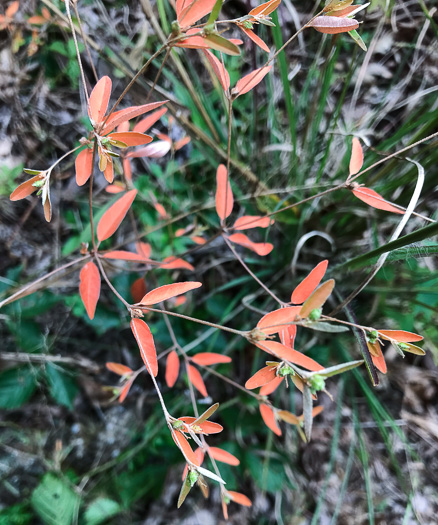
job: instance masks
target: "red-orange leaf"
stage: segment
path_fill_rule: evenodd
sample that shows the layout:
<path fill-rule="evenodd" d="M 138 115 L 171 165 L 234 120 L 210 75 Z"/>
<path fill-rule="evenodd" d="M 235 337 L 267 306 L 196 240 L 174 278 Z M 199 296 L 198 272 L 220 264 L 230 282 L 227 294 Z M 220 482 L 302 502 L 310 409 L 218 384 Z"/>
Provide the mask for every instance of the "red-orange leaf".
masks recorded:
<path fill-rule="evenodd" d="M 249 390 L 251 390 L 267 384 L 274 380 L 277 376 L 276 375 L 276 367 L 268 366 L 261 369 L 257 372 L 246 382 L 245 387 Z"/>
<path fill-rule="evenodd" d="M 134 379 L 133 377 L 132 379 L 127 382 L 122 389 L 119 396 L 119 403 L 122 403 L 125 399 L 126 398 L 133 383 Z"/>
<path fill-rule="evenodd" d="M 282 0 L 271 0 L 267 2 L 257 6 L 250 11 L 249 14 L 254 16 L 257 15 L 267 15 L 274 11 L 280 4 Z"/>
<path fill-rule="evenodd" d="M 382 335 L 385 340 L 386 338 L 393 339 L 399 342 L 409 343 L 410 342 L 417 342 L 423 340 L 423 336 L 413 333 L 407 331 L 399 330 L 378 330 L 379 334 L 383 334 Z"/>
<path fill-rule="evenodd" d="M 179 23 L 182 28 L 191 26 L 201 18 L 205 16 L 211 12 L 217 0 L 194 0 L 191 2 L 187 1 L 182 3 L 182 7 L 181 11 L 177 15 L 177 19 Z"/>
<path fill-rule="evenodd" d="M 88 110 L 90 118 L 94 121 L 95 124 L 99 124 L 103 119 L 108 106 L 109 99 L 110 99 L 112 83 L 110 78 L 108 76 L 104 76 L 99 80 L 94 88 L 91 93 L 89 99 L 89 106 Z"/>
<path fill-rule="evenodd" d="M 114 140 L 119 141 L 126 144 L 128 147 L 137 146 L 141 145 L 148 144 L 152 141 L 152 137 L 144 134 L 132 131 L 132 132 L 126 131 L 128 132 L 119 132 L 111 133 L 107 138 Z"/>
<path fill-rule="evenodd" d="M 111 362 L 107 362 L 106 365 L 107 369 L 121 376 L 129 374 L 133 373 L 132 369 L 125 365 L 119 363 Z"/>
<path fill-rule="evenodd" d="M 192 271 L 194 270 L 194 267 L 189 263 L 180 258 L 175 258 L 174 256 L 170 256 L 170 257 L 165 258 L 160 265 L 161 268 L 166 269 L 186 269 Z"/>
<path fill-rule="evenodd" d="M 100 294 L 101 280 L 99 271 L 94 262 L 90 261 L 82 268 L 80 275 L 80 295 L 90 320 L 94 318 L 96 307 Z"/>
<path fill-rule="evenodd" d="M 243 494 L 233 491 L 227 491 L 228 496 L 229 496 L 232 501 L 243 506 L 251 507 L 252 506 L 252 502 L 250 501 L 248 497 Z"/>
<path fill-rule="evenodd" d="M 131 328 L 140 350 L 141 355 L 149 373 L 155 377 L 158 372 L 158 364 L 156 351 L 153 337 L 147 324 L 140 319 L 131 319 Z"/>
<path fill-rule="evenodd" d="M 228 91 L 230 84 L 230 79 L 229 75 L 227 71 L 221 62 L 212 52 L 208 50 L 203 50 L 206 57 L 210 63 L 224 91 Z"/>
<path fill-rule="evenodd" d="M 233 226 L 233 229 L 241 231 L 258 227 L 265 228 L 269 226 L 274 223 L 274 220 L 269 217 L 253 216 L 242 216 L 236 220 Z"/>
<path fill-rule="evenodd" d="M 282 435 L 281 429 L 278 427 L 275 416 L 274 412 L 271 407 L 265 404 L 261 404 L 259 406 L 262 418 L 267 427 L 279 436 Z"/>
<path fill-rule="evenodd" d="M 266 52 L 269 52 L 270 50 L 269 48 L 263 40 L 255 33 L 250 29 L 246 28 L 241 25 L 239 25 L 239 27 L 256 45 Z"/>
<path fill-rule="evenodd" d="M 200 373 L 197 368 L 191 365 L 188 365 L 188 376 L 189 380 L 198 391 L 205 397 L 209 396 L 208 395 L 205 384 Z"/>
<path fill-rule="evenodd" d="M 185 293 L 189 291 L 200 287 L 203 284 L 199 282 L 184 282 L 171 284 L 162 286 L 151 291 L 146 294 L 139 303 L 146 305 L 153 305 Z"/>
<path fill-rule="evenodd" d="M 327 269 L 328 260 L 324 260 L 317 265 L 309 274 L 295 289 L 292 294 L 291 298 L 291 302 L 295 304 L 301 304 L 305 302 L 316 288 L 324 276 Z"/>
<path fill-rule="evenodd" d="M 108 160 L 105 168 L 103 172 L 104 174 L 105 179 L 111 184 L 113 182 L 114 178 L 114 168 L 113 163 L 111 158 L 110 160 Z"/>
<path fill-rule="evenodd" d="M 199 466 L 201 466 L 203 462 L 204 458 L 204 452 L 199 446 L 194 452 L 194 453 L 197 458 L 199 462 Z M 184 481 L 187 474 L 188 468 L 188 464 L 186 464 L 186 465 L 183 472 L 182 479 Z"/>
<path fill-rule="evenodd" d="M 105 240 L 112 236 L 117 229 L 124 218 L 134 199 L 138 191 L 134 189 L 129 191 L 118 200 L 104 213 L 97 226 L 97 236 L 99 241 Z"/>
<path fill-rule="evenodd" d="M 387 368 L 385 360 L 378 341 L 374 344 L 367 342 L 368 349 L 369 349 L 374 366 L 382 373 L 385 374 L 387 373 Z"/>
<path fill-rule="evenodd" d="M 276 390 L 283 380 L 284 378 L 280 376 L 277 376 L 277 377 L 265 385 L 261 387 L 259 394 L 262 395 L 266 396 L 272 393 Z"/>
<path fill-rule="evenodd" d="M 195 425 L 200 427 L 203 433 L 207 435 L 220 433 L 223 429 L 223 427 L 217 423 L 209 421 L 205 421 Z M 182 421 L 187 424 L 191 424 L 195 422 L 197 418 L 190 416 L 186 416 L 179 418 Z"/>
<path fill-rule="evenodd" d="M 168 387 L 172 388 L 176 382 L 179 374 L 180 361 L 177 353 L 174 349 L 167 355 L 166 365 L 165 380 Z"/>
<path fill-rule="evenodd" d="M 142 255 L 137 253 L 120 250 L 114 250 L 116 251 L 111 251 L 104 254 L 103 257 L 109 259 L 116 260 L 120 260 L 140 262 L 147 262 L 149 259 Z"/>
<path fill-rule="evenodd" d="M 296 306 L 278 309 L 263 316 L 257 324 L 257 328 L 267 335 L 278 333 L 283 330 L 288 328 L 291 325 L 287 324 L 294 321 L 299 315 L 301 308 Z"/>
<path fill-rule="evenodd" d="M 139 106 L 133 106 L 113 113 L 107 122 L 102 133 L 102 134 L 106 135 L 114 129 L 121 123 L 132 119 L 145 113 L 153 110 L 158 108 L 167 102 L 167 100 L 163 101 L 146 104 Z"/>
<path fill-rule="evenodd" d="M 93 149 L 86 148 L 80 152 L 75 160 L 76 181 L 79 187 L 85 184 L 91 175 L 93 168 Z"/>
<path fill-rule="evenodd" d="M 192 361 L 199 365 L 208 366 L 221 363 L 229 363 L 233 360 L 228 356 L 216 353 L 208 352 L 201 352 L 192 357 Z"/>
<path fill-rule="evenodd" d="M 108 193 L 113 194 L 121 193 L 124 192 L 124 188 L 117 183 L 113 184 L 111 184 L 105 187 L 105 191 Z"/>
<path fill-rule="evenodd" d="M 319 16 L 312 21 L 310 25 L 319 32 L 329 34 L 336 34 L 351 31 L 358 28 L 359 24 L 356 20 L 348 18 L 335 17 L 329 16 Z"/>
<path fill-rule="evenodd" d="M 199 460 L 191 448 L 190 444 L 186 438 L 181 432 L 177 431 L 173 431 L 172 436 L 174 440 L 179 447 L 187 461 L 197 466 L 200 466 Z"/>
<path fill-rule="evenodd" d="M 332 279 L 325 282 L 318 287 L 314 291 L 310 296 L 305 302 L 301 308 L 300 312 L 300 316 L 304 318 L 308 317 L 311 312 L 315 309 L 318 309 L 322 307 L 332 292 L 335 284 L 335 281 Z"/>
<path fill-rule="evenodd" d="M 240 233 L 236 233 L 229 236 L 229 240 L 233 242 L 251 250 L 258 254 L 260 256 L 265 256 L 269 254 L 273 249 L 273 245 L 270 243 L 256 243 L 251 241 L 245 234 Z"/>
<path fill-rule="evenodd" d="M 261 82 L 261 81 L 270 70 L 271 70 L 272 66 L 267 66 L 260 68 L 253 71 L 238 81 L 234 89 L 233 88 L 233 93 L 240 96 L 248 92 Z"/>
<path fill-rule="evenodd" d="M 42 180 L 41 175 L 37 175 L 26 181 L 21 184 L 11 193 L 10 198 L 11 201 L 15 201 L 20 200 L 30 195 L 39 189 L 32 185 L 36 182 Z"/>
<path fill-rule="evenodd" d="M 369 188 L 364 187 L 360 187 L 351 191 L 356 197 L 370 206 L 378 209 L 399 214 L 404 214 L 404 211 L 397 208 L 388 202 L 379 194 L 373 190 Z"/>
<path fill-rule="evenodd" d="M 279 358 L 290 362 L 312 371 L 319 371 L 325 368 L 314 360 L 304 354 L 293 349 L 289 348 L 282 344 L 275 341 L 264 340 L 256 343 L 256 346 L 267 352 L 272 354 Z"/>
<path fill-rule="evenodd" d="M 295 325 L 289 325 L 288 327 L 280 332 L 280 340 L 283 344 L 289 348 L 293 348 L 297 330 L 297 326 Z"/>
<path fill-rule="evenodd" d="M 131 295 L 135 303 L 139 302 L 143 296 L 147 293 L 147 288 L 145 280 L 142 276 L 133 282 L 130 289 Z"/>
<path fill-rule="evenodd" d="M 220 448 L 216 447 L 209 447 L 209 452 L 214 459 L 221 462 L 234 466 L 238 466 L 240 463 L 239 459 L 230 453 Z"/>
<path fill-rule="evenodd" d="M 216 201 L 216 210 L 218 215 L 221 220 L 225 220 L 231 213 L 233 208 L 233 195 L 230 184 L 228 178 L 228 174 L 225 165 L 222 164 L 218 166 L 216 178 L 217 178 Z"/>
<path fill-rule="evenodd" d="M 147 117 L 141 120 L 134 126 L 133 131 L 141 133 L 144 133 L 154 124 L 167 112 L 167 108 L 161 108 L 160 110 L 156 111 Z"/>
<path fill-rule="evenodd" d="M 140 241 L 136 243 L 136 249 L 137 253 L 147 259 L 149 259 L 149 258 L 151 254 L 151 246 L 150 244 L 145 242 Z"/>
<path fill-rule="evenodd" d="M 354 137 L 352 143 L 352 149 L 349 167 L 349 175 L 352 176 L 358 173 L 362 169 L 364 157 L 362 148 L 360 142 L 358 138 Z"/>

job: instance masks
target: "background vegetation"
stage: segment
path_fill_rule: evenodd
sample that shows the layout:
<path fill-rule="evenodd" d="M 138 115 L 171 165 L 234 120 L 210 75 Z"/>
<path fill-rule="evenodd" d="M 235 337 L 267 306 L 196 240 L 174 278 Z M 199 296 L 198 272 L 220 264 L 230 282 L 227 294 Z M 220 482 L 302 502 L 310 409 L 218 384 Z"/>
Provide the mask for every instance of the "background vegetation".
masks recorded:
<path fill-rule="evenodd" d="M 141 363 L 126 314 L 104 286 L 94 321 L 89 320 L 78 293 L 78 268 L 71 269 L 26 297 L 0 309 L 1 354 L 0 359 L 0 524 L 215 523 L 222 521 L 218 490 L 213 488 L 208 503 L 194 490 L 178 512 L 176 505 L 184 464 L 163 421 L 150 378 L 140 375 L 123 405 L 111 398 L 115 377 L 104 365 L 112 360 L 137 368 Z M 244 492 L 254 501 L 251 508 L 229 506 L 231 523 L 432 523 L 438 511 L 437 325 L 438 295 L 436 224 L 413 216 L 380 273 L 352 304 L 354 314 L 366 325 L 407 330 L 424 334 L 427 356 L 400 358 L 391 348 L 385 353 L 389 371 L 374 390 L 362 368 L 327 383 L 334 401 L 322 393 L 323 413 L 315 421 L 311 444 L 303 444 L 293 426 L 284 429 L 284 437 L 276 438 L 262 423 L 255 399 L 211 375 L 204 376 L 211 399 L 199 400 L 200 411 L 218 400 L 221 404 L 216 418 L 226 429 L 209 443 L 226 448 L 240 459 L 239 467 L 220 466 L 228 489 Z M 352 132 L 365 143 L 365 166 L 435 132 L 438 128 L 436 10 L 432 1 L 399 2 L 375 0 L 363 14 L 360 32 L 370 51 L 363 53 L 347 35 L 326 36 L 309 29 L 281 54 L 262 84 L 234 104 L 231 178 L 235 195 L 248 213 L 261 214 L 308 197 L 347 179 Z M 0 301 L 30 281 L 70 259 L 90 237 L 87 193 L 75 184 L 73 158 L 56 172 L 52 192 L 54 218 L 48 226 L 36 197 L 11 204 L 9 194 L 23 179 L 23 167 L 45 168 L 77 144 L 87 125 L 72 37 L 61 0 L 22 1 L 15 17 L 0 33 L 0 218 Z M 134 204 L 138 225 L 157 258 L 184 253 L 196 271 L 176 270 L 172 279 L 202 281 L 204 294 L 192 294 L 182 310 L 185 314 L 250 330 L 266 308 L 273 306 L 218 238 L 204 247 L 185 237 L 175 237 L 176 229 L 194 224 L 196 233 L 208 237 L 208 227 L 217 223 L 214 207 L 215 169 L 226 157 L 228 123 L 221 89 L 198 50 L 174 51 L 158 83 L 156 100 L 169 99 L 169 112 L 154 127 L 176 141 L 188 135 L 192 142 L 161 159 L 139 159 L 132 162 L 139 196 Z M 344 189 L 280 213 L 267 235 L 276 248 L 266 259 L 245 253 L 245 262 L 283 298 L 321 259 L 330 259 L 329 272 L 343 297 L 359 284 L 394 230 L 398 216 L 368 207 Z M 111 75 L 115 97 L 168 33 L 175 12 L 168 2 L 85 0 L 78 4 L 98 76 Z M 175 319 L 172 324 L 181 345 L 231 355 L 233 363 L 218 366 L 216 370 L 242 384 L 265 362 L 262 354 L 238 338 Z M 417 176 L 417 168 L 402 157 L 388 160 L 359 180 L 401 206 L 408 204 Z M 301 333 L 299 345 L 325 365 L 360 357 L 353 334 Z M 285 1 L 273 16 L 276 27 L 259 26 L 259 35 L 277 48 L 309 18 L 318 3 Z M 436 220 L 438 147 L 436 138 L 407 153 L 426 169 L 426 182 L 416 211 Z M 233 84 L 245 73 L 264 64 L 267 55 L 247 41 L 241 57 L 224 57 Z M 175 413 L 192 414 L 186 379 L 182 375 L 172 391 L 165 386 L 161 364 L 159 378 L 166 401 Z M 148 319 L 160 354 L 173 345 L 162 318 L 154 314 Z M 158 69 L 153 69 L 129 92 L 128 103 L 141 105 Z M 113 273 L 113 284 L 125 297 L 143 270 Z M 247 13 L 253 2 L 226 1 L 222 12 L 228 19 Z M 275 394 L 301 414 L 301 397 L 293 388 Z M 148 289 L 169 282 L 169 273 L 159 269 L 146 276 Z M 96 207 L 109 205 L 105 179 L 98 174 Z M 113 244 L 134 242 L 132 228 L 127 220 Z M 153 203 L 160 202 L 173 220 L 161 220 Z M 44 15 L 43 8 L 50 14 L 42 24 L 28 23 L 29 16 Z M 94 85 L 91 63 L 83 52 L 87 80 Z"/>

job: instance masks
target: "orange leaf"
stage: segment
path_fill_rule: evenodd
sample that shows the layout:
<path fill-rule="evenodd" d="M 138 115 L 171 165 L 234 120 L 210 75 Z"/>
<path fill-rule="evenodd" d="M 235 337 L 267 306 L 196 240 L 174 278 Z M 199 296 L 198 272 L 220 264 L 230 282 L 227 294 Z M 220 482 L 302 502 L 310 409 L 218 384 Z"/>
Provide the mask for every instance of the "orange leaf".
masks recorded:
<path fill-rule="evenodd" d="M 310 25 L 319 32 L 327 34 L 336 34 L 351 31 L 358 28 L 359 24 L 356 20 L 348 18 L 335 17 L 329 16 L 319 16 L 313 20 Z"/>
<path fill-rule="evenodd" d="M 317 287 L 324 276 L 328 265 L 328 260 L 324 260 L 317 265 L 308 275 L 295 289 L 292 294 L 291 298 L 291 302 L 295 304 L 301 304 L 308 299 L 311 294 Z"/>
<path fill-rule="evenodd" d="M 249 12 L 249 15 L 259 15 L 261 14 L 266 16 L 267 15 L 274 11 L 280 4 L 282 0 L 271 0 L 258 6 L 253 9 Z"/>
<path fill-rule="evenodd" d="M 146 262 L 149 260 L 145 256 L 132 252 L 121 250 L 114 250 L 116 251 L 111 251 L 104 254 L 103 257 L 109 259 L 116 260 L 120 260 L 140 262 Z"/>
<path fill-rule="evenodd" d="M 184 137 L 175 142 L 173 147 L 176 152 L 189 143 L 190 143 L 191 139 L 189 136 L 185 136 L 187 137 Z"/>
<path fill-rule="evenodd" d="M 122 403 L 125 399 L 126 398 L 133 383 L 134 379 L 133 377 L 132 379 L 127 382 L 121 391 L 119 397 L 119 403 Z"/>
<path fill-rule="evenodd" d="M 124 192 L 124 188 L 123 187 L 118 185 L 118 183 L 114 184 L 111 184 L 105 187 L 105 191 L 108 193 L 113 194 Z"/>
<path fill-rule="evenodd" d="M 134 189 L 129 191 L 118 200 L 104 213 L 97 226 L 97 237 L 99 241 L 105 240 L 112 236 L 117 229 L 124 218 L 134 199 L 138 191 Z"/>
<path fill-rule="evenodd" d="M 133 282 L 130 289 L 131 295 L 135 303 L 136 303 L 141 300 L 141 299 L 147 292 L 147 287 L 145 281 L 143 277 L 140 277 Z"/>
<path fill-rule="evenodd" d="M 308 317 L 311 312 L 315 309 L 319 309 L 323 306 L 327 299 L 331 294 L 333 290 L 335 283 L 334 279 L 330 279 L 322 284 L 317 288 L 314 291 L 310 296 L 305 302 L 301 308 L 300 312 L 300 316 L 304 318 Z"/>
<path fill-rule="evenodd" d="M 276 310 L 267 314 L 263 317 L 260 320 L 257 324 L 257 328 L 267 335 L 278 333 L 283 330 L 289 328 L 289 323 L 293 322 L 299 315 L 300 311 L 300 307 L 293 306 L 291 307 L 287 307 Z"/>
<path fill-rule="evenodd" d="M 149 373 L 155 377 L 158 372 L 158 364 L 156 351 L 153 337 L 147 324 L 140 319 L 131 319 L 131 328 L 140 350 L 141 355 Z"/>
<path fill-rule="evenodd" d="M 177 431 L 172 431 L 172 436 L 176 444 L 177 444 L 184 456 L 187 461 L 197 466 L 200 466 L 199 460 L 191 448 L 190 444 L 186 438 L 181 432 Z"/>
<path fill-rule="evenodd" d="M 216 423 L 209 421 L 204 421 L 203 423 L 197 424 L 205 434 L 215 434 L 220 433 L 223 429 L 223 427 L 217 423 Z M 189 416 L 187 416 L 179 418 L 180 420 L 187 424 L 191 424 L 195 422 L 197 418 Z"/>
<path fill-rule="evenodd" d="M 192 235 L 190 238 L 192 241 L 199 245 L 202 245 L 206 243 L 207 241 L 203 237 L 195 235 Z"/>
<path fill-rule="evenodd" d="M 234 466 L 238 466 L 240 463 L 239 459 L 230 453 L 220 448 L 216 447 L 209 447 L 209 452 L 214 459 L 221 462 Z"/>
<path fill-rule="evenodd" d="M 93 168 L 93 149 L 86 148 L 80 152 L 75 160 L 76 181 L 79 187 L 85 184 L 91 175 Z"/>
<path fill-rule="evenodd" d="M 221 363 L 229 363 L 233 360 L 228 356 L 216 353 L 206 352 L 201 352 L 192 357 L 192 361 L 199 365 L 208 366 Z"/>
<path fill-rule="evenodd" d="M 253 71 L 239 80 L 233 90 L 234 94 L 239 96 L 244 94 L 248 92 L 261 82 L 261 81 L 270 70 L 271 70 L 272 66 L 267 66 L 260 68 Z"/>
<path fill-rule="evenodd" d="M 170 256 L 170 257 L 165 258 L 160 265 L 161 268 L 166 269 L 185 269 L 193 271 L 194 267 L 189 263 L 180 258 L 175 258 L 174 256 Z"/>
<path fill-rule="evenodd" d="M 229 236 L 229 240 L 233 242 L 251 250 L 258 254 L 260 256 L 265 256 L 269 254 L 273 249 L 273 245 L 270 243 L 257 243 L 253 242 L 245 235 L 241 233 L 236 233 Z"/>
<path fill-rule="evenodd" d="M 80 284 L 79 289 L 81 298 L 86 309 L 88 315 L 90 319 L 94 318 L 97 303 L 100 295 L 101 281 L 100 274 L 98 269 L 94 262 L 90 261 L 82 269 L 80 273 Z"/>
<path fill-rule="evenodd" d="M 156 111 L 147 117 L 141 120 L 134 126 L 133 131 L 141 133 L 145 132 L 153 125 L 167 112 L 167 108 L 161 108 L 160 110 Z"/>
<path fill-rule="evenodd" d="M 261 396 L 262 395 L 266 396 L 272 393 L 276 390 L 283 380 L 284 378 L 280 376 L 277 376 L 277 377 L 265 385 L 262 386 L 259 392 Z"/>
<path fill-rule="evenodd" d="M 161 219 L 166 219 L 167 217 L 167 213 L 163 205 L 157 202 L 153 204 L 155 205 L 154 206 L 159 215 Z"/>
<path fill-rule="evenodd" d="M 378 209 L 399 214 L 404 214 L 405 212 L 397 208 L 391 204 L 386 201 L 382 196 L 373 190 L 369 188 L 364 187 L 360 187 L 351 191 L 356 197 L 370 206 Z"/>
<path fill-rule="evenodd" d="M 30 195 L 39 189 L 32 184 L 43 179 L 45 176 L 41 177 L 41 175 L 37 175 L 26 181 L 21 184 L 11 193 L 10 198 L 11 201 L 17 201 L 22 199 Z"/>
<path fill-rule="evenodd" d="M 407 331 L 399 330 L 378 330 L 379 334 L 382 334 L 383 338 L 393 339 L 399 342 L 409 343 L 410 342 L 417 342 L 423 340 L 423 336 L 413 333 Z"/>
<path fill-rule="evenodd" d="M 279 436 L 282 435 L 281 429 L 278 427 L 275 416 L 274 412 L 271 407 L 265 404 L 261 404 L 259 406 L 262 418 L 267 427 Z"/>
<path fill-rule="evenodd" d="M 254 216 L 242 216 L 236 220 L 233 226 L 233 229 L 240 230 L 245 230 L 254 228 L 258 227 L 265 228 L 269 227 L 270 225 L 274 223 L 274 220 L 268 217 Z"/>
<path fill-rule="evenodd" d="M 376 340 L 373 344 L 369 341 L 367 341 L 367 346 L 369 350 L 371 355 L 376 357 L 380 357 L 382 354 L 380 343 L 377 341 Z"/>
<path fill-rule="evenodd" d="M 371 343 L 367 342 L 368 349 L 370 350 L 372 360 L 374 365 L 381 373 L 386 374 L 387 372 L 387 368 L 385 360 L 382 351 L 381 351 L 379 343 L 377 341 L 373 346 Z M 379 355 L 374 355 L 377 354 Z"/>
<path fill-rule="evenodd" d="M 125 109 L 114 112 L 108 120 L 103 130 L 102 134 L 105 135 L 110 132 L 123 122 L 130 120 L 145 113 L 153 110 L 158 108 L 167 102 L 167 100 L 163 101 L 146 104 L 139 106 L 135 106 L 129 107 Z"/>
<path fill-rule="evenodd" d="M 267 384 L 274 380 L 277 376 L 276 375 L 276 367 L 268 366 L 261 369 L 252 376 L 245 384 L 245 388 L 251 390 Z"/>
<path fill-rule="evenodd" d="M 256 45 L 266 52 L 269 52 L 270 50 L 266 43 L 253 31 L 244 27 L 240 24 L 239 27 Z"/>
<path fill-rule="evenodd" d="M 217 181 L 216 198 L 216 210 L 218 215 L 221 220 L 225 220 L 232 212 L 234 200 L 233 199 L 233 195 L 228 177 L 226 166 L 222 164 L 218 166 L 217 171 L 216 177 Z"/>
<path fill-rule="evenodd" d="M 204 454 L 203 450 L 199 447 L 194 451 L 194 453 L 197 458 L 199 462 L 199 466 L 201 466 L 203 462 L 204 458 Z M 183 472 L 182 479 L 184 481 L 187 474 L 188 468 L 188 464 L 186 464 L 186 465 Z"/>
<path fill-rule="evenodd" d="M 142 299 L 139 303 L 146 305 L 151 305 L 156 304 L 174 297 L 185 293 L 189 291 L 200 287 L 203 284 L 199 282 L 193 282 L 189 281 L 185 282 L 171 284 L 162 286 L 155 289 L 147 293 Z"/>
<path fill-rule="evenodd" d="M 122 160 L 123 172 L 124 175 L 127 180 L 131 181 L 132 179 L 132 171 L 131 164 L 128 158 L 124 157 Z"/>
<path fill-rule="evenodd" d="M 112 84 L 111 80 L 108 76 L 104 76 L 99 80 L 94 88 L 91 93 L 89 99 L 89 105 L 88 112 L 90 117 L 96 125 L 102 122 L 107 108 L 111 93 Z"/>
<path fill-rule="evenodd" d="M 205 397 L 209 396 L 208 395 L 205 385 L 205 384 L 200 373 L 197 368 L 191 365 L 188 365 L 188 376 L 189 380 L 198 391 Z"/>
<path fill-rule="evenodd" d="M 179 370 L 180 364 L 178 355 L 176 351 L 172 350 L 167 357 L 166 363 L 165 380 L 168 387 L 172 388 L 176 382 L 179 374 Z"/>
<path fill-rule="evenodd" d="M 5 13 L 8 18 L 12 18 L 16 13 L 18 11 L 19 5 L 19 0 L 16 0 L 9 5 L 5 12 Z"/>
<path fill-rule="evenodd" d="M 256 346 L 267 352 L 272 354 L 279 358 L 290 362 L 312 371 L 319 371 L 325 368 L 314 360 L 304 354 L 275 341 L 269 341 L 267 340 L 256 343 Z"/>
<path fill-rule="evenodd" d="M 114 178 L 114 169 L 112 159 L 111 159 L 109 160 L 108 160 L 105 168 L 103 172 L 104 174 L 105 179 L 111 184 L 113 182 Z"/>
<path fill-rule="evenodd" d="M 280 339 L 282 343 L 283 344 L 289 348 L 293 348 L 297 330 L 297 326 L 295 325 L 289 325 L 288 327 L 280 332 Z"/>
<path fill-rule="evenodd" d="M 151 246 L 149 243 L 145 243 L 145 242 L 140 241 L 136 243 L 136 247 L 137 253 L 147 259 L 150 257 L 151 253 Z"/>
<path fill-rule="evenodd" d="M 358 138 L 354 137 L 352 141 L 352 149 L 349 167 L 349 176 L 352 176 L 358 173 L 362 169 L 364 157 L 362 148 L 360 142 Z M 352 6 L 355 7 L 357 6 Z"/>
<path fill-rule="evenodd" d="M 107 136 L 110 139 L 119 141 L 125 143 L 129 147 L 142 145 L 150 143 L 152 140 L 151 136 L 140 133 L 127 131 L 128 132 L 118 132 L 112 133 Z"/>
<path fill-rule="evenodd" d="M 224 91 L 228 91 L 230 84 L 230 79 L 229 75 L 227 71 L 221 62 L 212 52 L 208 50 L 204 50 L 204 54 L 210 63 Z"/>
<path fill-rule="evenodd" d="M 106 364 L 106 368 L 111 371 L 121 376 L 125 375 L 130 374 L 133 372 L 129 367 L 119 363 L 111 362 L 107 362 Z"/>
<path fill-rule="evenodd" d="M 191 26 L 200 19 L 205 16 L 211 12 L 217 0 L 194 0 L 191 2 L 184 2 L 184 6 L 177 16 L 177 20 L 182 28 Z"/>
<path fill-rule="evenodd" d="M 240 505 L 249 507 L 252 506 L 251 500 L 249 500 L 249 498 L 243 494 L 233 491 L 227 491 L 227 493 L 231 500 Z"/>

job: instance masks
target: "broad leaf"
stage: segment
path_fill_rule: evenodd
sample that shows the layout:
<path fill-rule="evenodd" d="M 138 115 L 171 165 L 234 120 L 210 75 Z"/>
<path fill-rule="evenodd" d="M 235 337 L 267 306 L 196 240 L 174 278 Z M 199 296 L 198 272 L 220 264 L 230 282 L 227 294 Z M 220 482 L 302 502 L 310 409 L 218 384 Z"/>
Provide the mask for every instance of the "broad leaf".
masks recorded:
<path fill-rule="evenodd" d="M 140 304 L 147 305 L 153 305 L 177 296 L 185 293 L 189 291 L 200 287 L 203 284 L 199 282 L 192 282 L 191 281 L 187 282 L 175 283 L 171 284 L 162 286 L 153 290 L 149 292 L 144 296 L 140 302 Z"/>
<path fill-rule="evenodd" d="M 158 372 L 158 366 L 157 355 L 152 334 L 147 324 L 140 319 L 131 319 L 131 328 L 140 350 L 141 355 L 149 373 L 155 377 Z"/>
<path fill-rule="evenodd" d="M 90 320 L 94 318 L 96 307 L 100 296 L 101 280 L 99 270 L 94 262 L 90 261 L 82 269 L 80 273 L 80 285 L 79 287 L 80 295 Z"/>
<path fill-rule="evenodd" d="M 105 240 L 112 236 L 118 228 L 126 215 L 136 196 L 137 190 L 134 189 L 129 191 L 118 200 L 104 213 L 97 226 L 97 237 L 99 241 Z"/>

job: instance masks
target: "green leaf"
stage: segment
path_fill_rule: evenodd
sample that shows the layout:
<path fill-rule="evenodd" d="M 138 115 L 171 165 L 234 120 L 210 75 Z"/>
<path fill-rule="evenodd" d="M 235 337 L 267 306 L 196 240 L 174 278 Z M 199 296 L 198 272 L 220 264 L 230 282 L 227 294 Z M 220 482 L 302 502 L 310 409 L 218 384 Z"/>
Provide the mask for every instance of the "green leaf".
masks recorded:
<path fill-rule="evenodd" d="M 334 324 L 326 322 L 311 322 L 313 323 L 306 324 L 305 327 L 318 331 L 330 333 L 339 333 L 348 332 L 349 328 L 347 326 L 343 325 Z"/>
<path fill-rule="evenodd" d="M 216 34 L 207 35 L 204 39 L 209 45 L 209 47 L 216 50 L 232 56 L 239 56 L 240 52 L 239 48 L 234 44 L 228 40 L 221 36 Z"/>
<path fill-rule="evenodd" d="M 353 40 L 357 43 L 362 50 L 366 52 L 367 51 L 367 47 L 359 34 L 356 30 L 352 30 L 348 32 L 348 33 Z"/>
<path fill-rule="evenodd" d="M 303 404 L 304 426 L 304 431 L 307 442 L 311 441 L 311 435 L 313 423 L 313 418 L 312 414 L 313 404 L 312 395 L 310 389 L 307 385 L 304 385 L 303 390 Z"/>
<path fill-rule="evenodd" d="M 210 14 L 209 18 L 207 22 L 206 27 L 207 29 L 210 25 L 214 28 L 213 24 L 217 19 L 219 15 L 223 2 L 223 0 L 216 0 L 216 2 Z"/>
<path fill-rule="evenodd" d="M 306 375 L 308 378 L 316 375 L 324 377 L 324 378 L 334 376 L 353 369 L 363 364 L 365 360 L 357 360 L 327 368 L 326 369 L 311 373 Z"/>
<path fill-rule="evenodd" d="M 44 523 L 48 525 L 70 525 L 72 522 L 79 504 L 80 497 L 64 482 L 51 473 L 47 473 L 32 494 L 31 503 L 35 511 Z"/>
<path fill-rule="evenodd" d="M 21 367 L 5 371 L 0 374 L 0 408 L 9 409 L 17 408 L 29 400 L 36 388 L 36 380 L 34 371 L 28 367 Z"/>
<path fill-rule="evenodd" d="M 107 520 L 112 517 L 121 512 L 122 508 L 117 502 L 108 498 L 100 497 L 93 501 L 88 507 L 84 515 L 85 521 L 85 525 L 98 525 L 102 523 L 107 523 Z"/>
<path fill-rule="evenodd" d="M 66 372 L 60 367 L 52 363 L 48 363 L 46 367 L 46 375 L 50 389 L 50 393 L 54 400 L 58 403 L 65 406 L 71 410 L 73 407 L 73 402 L 78 390 L 76 382 L 70 374 Z"/>
<path fill-rule="evenodd" d="M 0 525 L 26 525 L 31 524 L 34 517 L 33 513 L 29 512 L 29 508 L 28 503 L 20 503 L 15 505 L 8 507 L 0 511 Z"/>
<path fill-rule="evenodd" d="M 182 485 L 177 504 L 177 508 L 180 508 L 181 506 L 184 502 L 186 498 L 192 487 L 191 481 L 190 479 L 189 472 L 187 472 L 187 474 Z"/>

